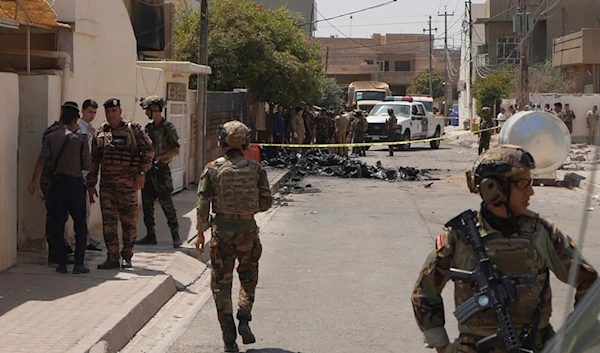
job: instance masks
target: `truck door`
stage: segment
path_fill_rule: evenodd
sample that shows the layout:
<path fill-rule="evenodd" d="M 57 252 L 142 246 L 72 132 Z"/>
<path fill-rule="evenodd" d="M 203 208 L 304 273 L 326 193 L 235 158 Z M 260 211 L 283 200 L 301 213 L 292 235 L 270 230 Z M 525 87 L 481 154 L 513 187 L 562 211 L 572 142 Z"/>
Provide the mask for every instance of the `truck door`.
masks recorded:
<path fill-rule="evenodd" d="M 427 114 L 422 105 L 417 105 L 418 114 L 419 114 L 421 122 L 421 136 L 425 139 L 428 135 L 429 125 L 429 121 L 426 115 L 428 115 Z"/>
<path fill-rule="evenodd" d="M 419 139 L 422 133 L 422 120 L 419 114 L 418 105 L 415 104 L 411 106 L 411 139 L 416 140 L 414 139 Z"/>

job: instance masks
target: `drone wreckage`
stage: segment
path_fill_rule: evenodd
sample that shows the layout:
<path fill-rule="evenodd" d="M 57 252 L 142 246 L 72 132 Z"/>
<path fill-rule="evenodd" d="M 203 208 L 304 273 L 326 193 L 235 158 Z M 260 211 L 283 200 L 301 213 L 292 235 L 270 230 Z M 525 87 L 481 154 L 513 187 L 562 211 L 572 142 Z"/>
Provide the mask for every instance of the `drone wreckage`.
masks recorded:
<path fill-rule="evenodd" d="M 283 148 L 266 147 L 261 149 L 261 157 L 263 165 L 282 169 L 289 169 L 292 175 L 292 179 L 307 176 L 324 176 L 346 178 L 369 178 L 390 181 L 422 181 L 441 180 L 429 174 L 436 169 L 418 169 L 410 167 L 385 168 L 379 160 L 374 167 L 362 161 L 338 155 L 327 149 L 311 149 L 303 153 Z"/>

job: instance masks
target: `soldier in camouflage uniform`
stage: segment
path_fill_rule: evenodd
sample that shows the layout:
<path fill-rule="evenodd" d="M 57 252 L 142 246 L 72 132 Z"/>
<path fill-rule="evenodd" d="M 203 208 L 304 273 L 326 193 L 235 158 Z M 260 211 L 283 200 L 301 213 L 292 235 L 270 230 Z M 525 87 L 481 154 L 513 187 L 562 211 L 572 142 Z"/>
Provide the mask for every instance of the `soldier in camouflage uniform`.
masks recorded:
<path fill-rule="evenodd" d="M 244 344 L 255 343 L 255 338 L 250 329 L 249 322 L 252 318 L 251 312 L 255 298 L 255 290 L 258 279 L 258 262 L 262 253 L 262 247 L 259 237 L 259 230 L 254 219 L 254 214 L 268 210 L 272 204 L 272 198 L 266 173 L 260 164 L 245 158 L 242 151 L 248 147 L 249 139 L 249 129 L 239 121 L 230 121 L 221 126 L 218 133 L 219 143 L 226 155 L 207 164 L 202 174 L 198 189 L 197 215 L 198 225 L 198 236 L 195 247 L 202 252 L 204 245 L 204 231 L 209 228 L 210 208 L 216 213 L 212 227 L 212 237 L 210 242 L 211 272 L 211 286 L 225 345 L 225 352 L 238 352 L 236 329 L 234 320 L 231 293 L 234 265 L 236 258 L 239 263 L 237 270 L 241 284 L 238 302 L 237 318 L 239 322 L 238 330 Z"/>
<path fill-rule="evenodd" d="M 315 118 L 316 134 L 316 144 L 327 144 L 331 142 L 329 134 L 329 129 L 330 119 L 324 107 L 320 112 L 320 114 Z"/>
<path fill-rule="evenodd" d="M 388 140 L 388 141 L 393 142 L 396 140 L 397 119 L 393 108 L 389 108 L 388 111 L 389 118 L 386 121 L 385 126 L 385 130 Z M 390 145 L 388 146 L 389 150 L 389 156 L 392 157 L 394 156 L 394 145 Z"/>
<path fill-rule="evenodd" d="M 490 148 L 490 144 L 492 133 L 492 129 L 487 131 L 483 131 L 479 133 L 479 143 L 478 154 L 481 155 L 482 153 Z M 479 127 L 480 130 L 483 130 L 494 127 L 494 124 L 490 114 L 491 109 L 488 107 L 483 107 L 481 111 L 481 121 Z"/>
<path fill-rule="evenodd" d="M 528 209 L 529 199 L 533 194 L 531 170 L 535 168 L 534 160 L 529 153 L 517 146 L 503 145 L 491 149 L 480 155 L 472 170 L 467 173 L 467 183 L 471 192 L 480 194 L 483 199 L 477 225 L 483 243 L 492 262 L 516 284 L 517 300 L 507 305 L 518 334 L 531 323 L 536 309 L 540 305 L 540 321 L 532 350 L 539 353 L 554 332 L 550 323 L 552 293 L 549 287 L 549 271 L 553 272 L 560 281 L 568 283 L 569 271 L 575 263 L 574 257 L 579 250 L 575 247 L 575 243 L 551 222 Z M 424 334 L 426 345 L 440 352 L 452 352 L 473 353 L 483 352 L 506 353 L 502 339 L 493 340 L 489 350 L 476 349 L 476 342 L 499 331 L 494 311 L 491 307 L 477 313 L 463 325 L 459 325 L 460 337 L 451 345 L 445 329 L 444 307 L 441 292 L 450 278 L 450 268 L 468 271 L 474 271 L 478 262 L 477 254 L 470 245 L 463 244 L 455 229 L 449 228 L 438 236 L 433 250 L 425 262 L 412 294 L 413 309 L 419 327 Z M 577 290 L 575 297 L 576 304 L 584 296 L 597 277 L 597 271 L 582 259 L 577 277 L 574 282 Z M 454 291 L 456 308 L 472 297 L 477 290 L 475 285 L 456 280 Z M 542 294 L 546 300 L 541 301 Z"/>
<path fill-rule="evenodd" d="M 352 143 L 361 143 L 365 142 L 365 135 L 367 130 L 368 124 L 361 110 L 355 110 L 353 114 L 356 118 L 351 122 Z M 354 153 L 360 156 L 366 156 L 365 147 L 353 147 Z"/>
<path fill-rule="evenodd" d="M 97 194 L 95 186 L 98 180 L 98 173 L 101 165 L 100 200 L 103 223 L 103 233 L 107 251 L 107 260 L 98 266 L 98 269 L 118 269 L 120 265 L 120 257 L 124 260 L 122 268 L 132 268 L 133 249 L 137 234 L 138 210 L 138 191 L 144 187 L 145 175 L 151 167 L 155 152 L 151 141 L 138 123 L 123 121 L 120 100 L 116 99 L 110 99 L 104 103 L 107 121 L 102 126 L 92 142 L 92 165 L 87 179 L 91 203 L 95 203 L 94 198 Z M 118 219 L 122 226 L 122 240 L 123 246 L 119 255 Z"/>
<path fill-rule="evenodd" d="M 166 217 L 172 235 L 173 247 L 179 248 L 182 244 L 179 234 L 179 228 L 177 214 L 172 200 L 173 184 L 169 163 L 178 155 L 180 146 L 178 142 L 179 138 L 175 127 L 170 121 L 166 121 L 162 114 L 165 104 L 165 100 L 157 96 L 151 96 L 141 101 L 141 105 L 152 122 L 145 126 L 145 131 L 152 141 L 155 154 L 153 166 L 147 173 L 144 187 L 142 191 L 142 201 L 144 216 L 144 223 L 147 229 L 147 236 L 135 243 L 142 245 L 156 245 L 157 241 L 155 229 L 154 206 L 155 201 L 158 200 Z"/>

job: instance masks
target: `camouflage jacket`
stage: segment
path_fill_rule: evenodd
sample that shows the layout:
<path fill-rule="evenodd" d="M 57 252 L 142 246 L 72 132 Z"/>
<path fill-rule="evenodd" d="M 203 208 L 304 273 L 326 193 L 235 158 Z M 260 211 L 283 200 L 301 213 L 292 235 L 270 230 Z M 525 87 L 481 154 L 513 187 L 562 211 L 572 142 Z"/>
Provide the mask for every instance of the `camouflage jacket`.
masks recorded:
<path fill-rule="evenodd" d="M 224 157 L 218 159 L 207 164 L 201 176 L 198 188 L 198 197 L 196 206 L 198 227 L 203 223 L 208 222 L 212 200 L 217 197 L 229 196 L 234 198 L 240 196 L 232 195 L 218 195 L 218 188 L 213 179 L 219 166 L 223 160 L 230 161 L 244 159 L 243 153 L 238 150 L 229 150 Z M 258 173 L 256 189 L 259 204 L 258 207 L 261 212 L 269 209 L 272 204 L 272 197 L 266 172 L 261 165 L 253 161 L 249 160 L 248 162 L 254 164 Z"/>
<path fill-rule="evenodd" d="M 155 157 L 158 157 L 166 153 L 173 151 L 179 152 L 180 145 L 178 141 L 179 137 L 175 126 L 170 121 L 164 120 L 158 127 L 152 122 L 146 125 L 145 130 L 146 133 L 152 141 L 152 145 L 155 153 Z M 172 161 L 168 160 L 169 161 L 161 161 L 161 164 L 167 165 Z"/>
<path fill-rule="evenodd" d="M 155 155 L 151 140 L 138 123 L 132 122 L 131 127 L 133 131 L 133 136 L 129 129 L 127 121 L 122 121 L 120 125 L 114 129 L 107 123 L 104 123 L 96 135 L 92 142 L 92 164 L 87 179 L 88 187 L 95 187 L 98 180 L 98 174 L 102 165 L 101 173 L 103 181 L 109 182 L 119 178 L 133 178 L 142 171 L 148 172 L 152 165 L 153 159 Z M 110 141 L 106 141 L 111 134 L 114 136 L 119 136 L 120 140 L 128 141 L 123 145 L 117 144 L 111 145 Z M 118 154 L 112 153 L 111 149 L 123 146 L 123 150 Z M 112 160 L 107 156 L 120 156 L 122 160 Z M 137 156 L 134 151 L 133 144 L 137 144 Z"/>
<path fill-rule="evenodd" d="M 518 332 L 531 320 L 547 275 L 547 270 L 552 271 L 564 283 L 568 282 L 569 270 L 573 264 L 575 255 L 578 251 L 573 241 L 559 230 L 549 221 L 532 212 L 519 218 L 519 232 L 506 237 L 499 231 L 492 228 L 479 212 L 478 226 L 487 254 L 504 274 L 512 276 L 527 275 L 531 282 L 524 285 L 517 285 L 517 301 L 509 304 L 509 309 Z M 450 279 L 450 267 L 470 271 L 477 267 L 477 256 L 471 247 L 464 244 L 452 228 L 440 233 L 436 240 L 435 248 L 426 259 L 412 293 L 411 299 L 417 323 L 424 334 L 425 342 L 429 347 L 441 347 L 447 345 L 449 341 L 445 328 L 444 306 L 441 293 L 446 284 Z M 489 309 L 478 313 L 463 325 L 459 325 L 459 331 L 463 334 L 486 337 L 497 332 L 497 327 L 493 310 Z M 576 280 L 576 303 L 584 296 L 597 277 L 597 271 L 583 259 L 579 274 Z M 456 281 L 454 296 L 457 307 L 474 294 L 471 284 Z M 542 311 L 540 329 L 548 326 L 551 310 L 551 291 L 547 291 L 545 306 Z"/>

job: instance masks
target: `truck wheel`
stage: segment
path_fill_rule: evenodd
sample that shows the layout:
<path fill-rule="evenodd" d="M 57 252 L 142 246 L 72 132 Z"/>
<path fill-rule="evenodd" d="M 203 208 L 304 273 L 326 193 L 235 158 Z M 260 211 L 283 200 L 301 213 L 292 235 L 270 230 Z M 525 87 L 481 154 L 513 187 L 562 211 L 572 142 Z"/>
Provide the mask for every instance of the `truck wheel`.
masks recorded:
<path fill-rule="evenodd" d="M 430 147 L 433 149 L 437 149 L 440 147 L 441 141 L 442 140 L 433 140 L 435 141 L 430 141 Z M 433 138 L 439 138 L 440 136 L 440 129 L 438 126 L 434 135 Z"/>
<path fill-rule="evenodd" d="M 410 141 L 411 139 L 410 130 L 407 129 L 402 136 L 401 141 Z M 411 144 L 407 143 L 409 144 L 403 144 L 399 145 L 399 149 L 402 151 L 406 151 L 410 150 L 410 146 Z"/>

